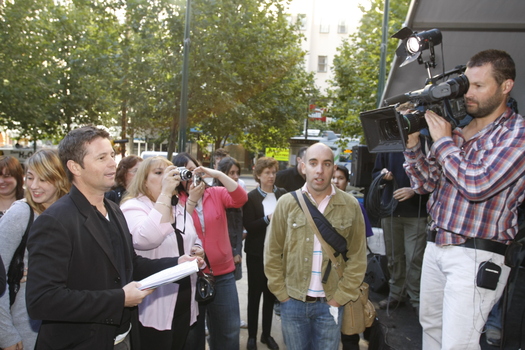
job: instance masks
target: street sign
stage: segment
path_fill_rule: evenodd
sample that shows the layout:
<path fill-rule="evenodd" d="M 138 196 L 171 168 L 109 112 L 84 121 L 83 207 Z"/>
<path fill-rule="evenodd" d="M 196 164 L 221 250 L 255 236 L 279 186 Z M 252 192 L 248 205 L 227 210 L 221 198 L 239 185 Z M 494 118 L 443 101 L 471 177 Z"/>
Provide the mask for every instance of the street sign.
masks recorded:
<path fill-rule="evenodd" d="M 266 157 L 272 157 L 278 161 L 283 161 L 287 162 L 289 159 L 289 149 L 281 148 L 266 148 Z"/>

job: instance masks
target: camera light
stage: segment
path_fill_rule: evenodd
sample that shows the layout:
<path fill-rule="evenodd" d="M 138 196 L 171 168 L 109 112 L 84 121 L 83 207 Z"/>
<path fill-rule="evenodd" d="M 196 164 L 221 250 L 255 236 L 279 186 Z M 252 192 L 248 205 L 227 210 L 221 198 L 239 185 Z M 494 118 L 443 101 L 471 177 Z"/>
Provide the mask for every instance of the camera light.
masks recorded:
<path fill-rule="evenodd" d="M 433 29 L 419 33 L 415 32 L 411 29 L 405 26 L 391 37 L 402 40 L 402 43 L 398 47 L 396 51 L 396 56 L 403 60 L 399 67 L 402 67 L 416 60 L 421 64 L 428 63 L 430 67 L 435 68 L 434 46 L 438 45 L 442 43 L 442 35 L 440 29 Z M 430 50 L 429 62 L 424 62 L 421 57 L 422 52 L 428 49 Z"/>
<path fill-rule="evenodd" d="M 408 38 L 406 44 L 406 48 L 409 53 L 413 55 L 414 54 L 420 52 L 421 46 L 420 47 L 420 42 L 418 38 L 414 36 Z"/>
<path fill-rule="evenodd" d="M 415 33 L 408 37 L 406 41 L 406 49 L 409 54 L 413 55 L 419 52 L 421 52 L 429 48 L 431 42 L 433 46 L 441 44 L 442 40 L 442 35 L 439 29 L 433 29 L 423 32 L 419 33 Z"/>

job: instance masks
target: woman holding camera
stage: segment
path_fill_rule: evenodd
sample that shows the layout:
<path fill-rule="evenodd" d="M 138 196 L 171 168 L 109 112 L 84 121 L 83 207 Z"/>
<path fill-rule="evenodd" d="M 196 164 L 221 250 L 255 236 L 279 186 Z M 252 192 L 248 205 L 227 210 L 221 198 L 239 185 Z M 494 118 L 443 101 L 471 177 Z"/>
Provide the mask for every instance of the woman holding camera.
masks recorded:
<path fill-rule="evenodd" d="M 229 237 L 232 248 L 232 253 L 234 258 L 235 268 L 235 279 L 239 281 L 242 277 L 242 249 L 243 233 L 244 229 L 243 226 L 242 209 L 238 208 L 227 208 L 226 212 L 228 224 Z M 237 160 L 229 156 L 222 159 L 217 165 L 217 169 L 227 175 L 241 186 L 242 186 L 239 182 L 240 166 Z M 213 186 L 223 186 L 223 184 L 218 180 L 214 179 Z"/>
<path fill-rule="evenodd" d="M 216 279 L 216 295 L 214 299 L 205 305 L 201 302 L 198 322 L 191 330 L 186 349 L 195 350 L 205 350 L 205 340 L 204 319 L 207 314 L 209 334 L 209 345 L 211 350 L 226 349 L 239 349 L 240 323 L 240 315 L 238 297 L 234 274 L 235 268 L 229 237 L 226 213 L 226 208 L 241 208 L 247 200 L 246 191 L 227 175 L 220 171 L 199 166 L 199 162 L 187 153 L 179 153 L 172 159 L 175 166 L 184 167 L 193 172 L 193 176 L 217 178 L 225 187 L 208 187 L 203 180 L 196 187 L 191 180 L 181 182 L 179 186 L 179 200 L 188 207 L 194 207 L 193 217 L 197 233 L 202 242 L 210 264 Z M 194 201 L 193 190 L 198 194 L 198 199 Z"/>
<path fill-rule="evenodd" d="M 135 176 L 128 187 L 127 192 L 121 203 L 121 208 L 128 224 L 130 232 L 133 237 L 133 244 L 137 254 L 152 259 L 188 255 L 204 256 L 201 242 L 196 233 L 191 215 L 193 208 L 186 212 L 185 208 L 177 202 L 176 189 L 180 182 L 179 170 L 163 157 L 152 157 L 143 161 L 138 168 Z M 141 337 L 141 349 L 175 350 L 184 348 L 190 325 L 197 321 L 198 307 L 195 296 L 196 273 L 175 283 L 171 283 L 157 288 L 155 292 L 146 297 L 139 307 L 139 329 Z"/>

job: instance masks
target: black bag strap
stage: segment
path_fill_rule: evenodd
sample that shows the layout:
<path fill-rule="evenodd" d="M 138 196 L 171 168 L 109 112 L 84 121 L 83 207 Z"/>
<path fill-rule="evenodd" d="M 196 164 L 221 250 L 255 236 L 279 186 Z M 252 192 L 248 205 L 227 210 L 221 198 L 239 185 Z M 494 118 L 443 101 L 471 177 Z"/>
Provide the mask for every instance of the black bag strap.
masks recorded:
<path fill-rule="evenodd" d="M 185 233 L 186 223 L 186 218 L 187 212 L 185 208 L 184 211 L 184 226 L 183 231 L 178 230 L 176 227 L 176 222 L 172 223 L 172 227 L 174 228 L 176 235 L 179 248 L 179 256 L 180 256 L 184 255 L 183 244 L 183 240 L 182 235 L 186 234 Z M 211 274 L 213 274 L 213 271 L 210 264 L 206 254 L 205 252 L 204 256 L 204 260 Z M 202 274 L 202 270 L 199 269 L 198 274 Z M 173 204 L 173 202 L 172 201 L 172 205 L 176 205 L 177 203 Z"/>
<path fill-rule="evenodd" d="M 311 202 L 303 192 L 299 188 L 299 190 L 292 192 L 291 193 L 298 203 L 301 208 L 302 208 L 301 204 L 297 195 L 301 194 L 304 199 L 307 208 L 315 224 L 324 240 L 335 250 L 335 256 L 342 254 L 344 259 L 347 259 L 346 255 L 347 249 L 347 242 L 345 238 L 336 231 L 336 230 L 321 212 Z"/>
<path fill-rule="evenodd" d="M 28 235 L 31 227 L 34 220 L 34 211 L 32 207 L 28 204 L 30 211 L 30 215 L 27 227 L 23 235 L 20 243 L 14 253 L 7 271 L 7 280 L 9 287 L 10 307 L 14 303 L 16 295 L 20 288 L 20 280 L 22 279 L 25 266 L 24 265 L 24 257 L 27 243 Z"/>
<path fill-rule="evenodd" d="M 310 212 L 307 207 L 306 201 L 309 201 L 302 196 L 296 197 L 296 198 L 304 213 L 309 223 L 314 226 L 314 233 L 318 239 L 322 246 L 322 248 L 328 255 L 330 259 L 326 269 L 322 281 L 323 285 L 326 283 L 331 270 L 332 265 L 334 266 L 340 278 L 342 278 L 343 272 L 341 271 L 343 267 L 342 268 L 336 259 L 336 253 L 332 247 L 324 240 L 317 226 L 312 217 Z"/>

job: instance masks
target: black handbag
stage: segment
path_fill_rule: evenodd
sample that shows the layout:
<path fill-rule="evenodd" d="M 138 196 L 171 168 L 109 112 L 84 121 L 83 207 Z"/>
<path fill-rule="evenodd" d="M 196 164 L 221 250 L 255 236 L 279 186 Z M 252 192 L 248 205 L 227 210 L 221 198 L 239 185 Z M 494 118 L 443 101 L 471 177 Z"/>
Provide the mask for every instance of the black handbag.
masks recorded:
<path fill-rule="evenodd" d="M 27 227 L 22 237 L 21 241 L 14 254 L 9 265 L 7 273 L 7 281 L 9 289 L 10 306 L 12 306 L 15 300 L 17 294 L 20 289 L 20 281 L 23 276 L 25 266 L 24 265 L 24 258 L 28 236 L 31 227 L 34 219 L 34 212 L 32 207 L 28 204 L 30 211 L 30 215 Z"/>
<path fill-rule="evenodd" d="M 196 301 L 202 303 L 206 303 L 211 302 L 214 298 L 216 293 L 215 284 L 215 278 L 210 264 L 208 260 L 207 256 L 204 257 L 205 261 L 208 267 L 210 272 L 208 273 L 203 272 L 203 270 L 199 270 L 196 285 L 196 292 L 195 297 Z"/>

